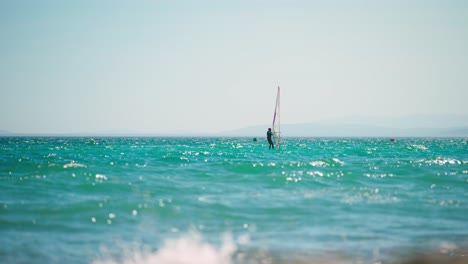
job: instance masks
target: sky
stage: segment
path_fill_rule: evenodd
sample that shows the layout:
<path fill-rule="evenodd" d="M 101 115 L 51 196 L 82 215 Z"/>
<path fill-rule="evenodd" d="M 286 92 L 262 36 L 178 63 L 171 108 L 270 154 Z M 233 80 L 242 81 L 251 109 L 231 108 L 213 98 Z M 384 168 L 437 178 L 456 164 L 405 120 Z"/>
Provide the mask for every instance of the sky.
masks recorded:
<path fill-rule="evenodd" d="M 262 0 L 210 1 L 206 0 L 152 1 L 87 0 L 70 1 L 0 0 L 0 130 L 21 133 L 215 133 L 244 127 L 270 124 L 273 116 L 277 87 L 281 86 L 281 123 L 286 124 L 303 123 L 354 116 L 393 117 L 421 114 L 468 114 L 468 0 L 370 0 L 366 1 Z"/>

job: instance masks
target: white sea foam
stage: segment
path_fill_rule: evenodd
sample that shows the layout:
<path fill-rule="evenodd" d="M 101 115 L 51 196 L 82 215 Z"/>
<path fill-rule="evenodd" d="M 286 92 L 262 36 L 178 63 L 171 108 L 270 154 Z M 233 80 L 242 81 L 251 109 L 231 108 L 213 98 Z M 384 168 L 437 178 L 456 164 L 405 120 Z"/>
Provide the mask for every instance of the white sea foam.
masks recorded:
<path fill-rule="evenodd" d="M 423 145 L 419 145 L 415 144 L 416 145 L 411 145 L 412 148 L 422 150 L 427 150 L 428 148 L 427 147 Z"/>
<path fill-rule="evenodd" d="M 107 180 L 107 176 L 100 174 L 96 174 L 95 177 L 97 180 Z"/>
<path fill-rule="evenodd" d="M 339 165 L 344 165 L 345 163 L 337 158 L 333 158 L 332 160 L 336 163 L 341 164 Z"/>
<path fill-rule="evenodd" d="M 108 259 L 106 260 L 96 260 L 91 263 L 95 264 L 115 264 L 119 263 L 126 264 L 196 264 L 200 263 L 209 264 L 228 264 L 232 263 L 233 255 L 237 248 L 230 234 L 225 234 L 223 244 L 219 248 L 202 240 L 200 236 L 196 234 L 191 234 L 180 238 L 166 241 L 160 249 L 154 252 L 151 252 L 140 247 L 139 249 L 132 249 L 131 252 L 125 252 L 125 257 L 121 260 Z M 244 242 L 249 240 L 245 237 L 241 239 Z"/>
<path fill-rule="evenodd" d="M 453 165 L 458 164 L 458 165 L 462 163 L 462 162 L 456 159 L 448 158 L 437 157 L 436 159 L 430 160 L 425 160 L 424 162 L 427 164 L 444 165 L 449 164 Z"/>
<path fill-rule="evenodd" d="M 86 167 L 86 165 L 78 163 L 74 162 L 76 161 L 72 161 L 69 163 L 64 165 L 63 168 L 73 168 Z"/>
<path fill-rule="evenodd" d="M 317 171 L 309 171 L 308 170 L 307 175 L 314 176 L 314 177 L 317 176 L 323 177 L 324 176 L 323 172 Z"/>
<path fill-rule="evenodd" d="M 325 167 L 329 165 L 323 161 L 317 160 L 319 161 L 313 161 L 309 162 L 310 165 L 314 167 Z"/>
<path fill-rule="evenodd" d="M 448 165 L 446 164 L 454 165 L 458 165 L 463 164 L 463 161 L 457 160 L 458 159 L 448 158 L 438 157 L 434 159 L 422 159 L 414 161 L 414 163 L 418 163 L 420 164 L 424 163 L 430 165 Z"/>

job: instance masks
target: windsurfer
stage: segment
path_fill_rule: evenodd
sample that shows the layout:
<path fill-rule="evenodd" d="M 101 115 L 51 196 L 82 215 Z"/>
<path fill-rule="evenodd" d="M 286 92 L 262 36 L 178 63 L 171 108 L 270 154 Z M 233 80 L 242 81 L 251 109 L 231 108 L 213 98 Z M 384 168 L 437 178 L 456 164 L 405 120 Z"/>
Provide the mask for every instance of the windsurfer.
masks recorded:
<path fill-rule="evenodd" d="M 274 145 L 272 139 L 273 132 L 272 134 L 271 128 L 268 128 L 267 134 L 267 138 L 269 145 L 269 149 L 273 148 L 274 150 Z"/>

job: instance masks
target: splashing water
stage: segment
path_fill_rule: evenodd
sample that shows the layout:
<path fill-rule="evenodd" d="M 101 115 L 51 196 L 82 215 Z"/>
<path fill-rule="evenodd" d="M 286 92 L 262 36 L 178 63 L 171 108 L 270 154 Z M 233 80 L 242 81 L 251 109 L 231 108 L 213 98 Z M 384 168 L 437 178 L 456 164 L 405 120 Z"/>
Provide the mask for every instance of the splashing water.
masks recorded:
<path fill-rule="evenodd" d="M 202 240 L 199 234 L 192 233 L 192 234 L 175 239 L 167 240 L 160 249 L 155 252 L 145 252 L 141 249 L 133 252 L 127 252 L 123 260 L 98 260 L 91 262 L 94 264 L 174 264 L 191 264 L 195 263 L 214 264 L 228 264 L 232 263 L 232 257 L 237 248 L 232 239 L 231 235 L 226 232 L 222 246 L 218 248 Z"/>

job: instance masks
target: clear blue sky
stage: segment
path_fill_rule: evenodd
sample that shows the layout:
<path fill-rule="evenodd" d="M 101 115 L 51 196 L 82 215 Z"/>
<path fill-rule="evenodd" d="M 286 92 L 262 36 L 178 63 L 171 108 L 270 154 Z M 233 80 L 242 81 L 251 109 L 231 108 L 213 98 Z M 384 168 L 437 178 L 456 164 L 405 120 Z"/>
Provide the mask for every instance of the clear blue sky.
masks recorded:
<path fill-rule="evenodd" d="M 282 88 L 282 123 L 297 123 L 352 116 L 401 116 L 415 114 L 468 114 L 468 1 L 437 0 L 339 1 L 286 0 L 210 1 L 112 1 L 108 0 L 54 1 L 5 1 L 0 2 L 0 129 L 14 132 L 65 133 L 125 131 L 150 133 L 185 132 L 214 132 L 271 123 L 277 86 Z"/>

